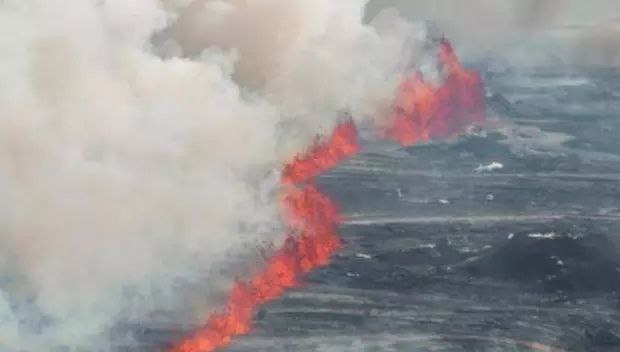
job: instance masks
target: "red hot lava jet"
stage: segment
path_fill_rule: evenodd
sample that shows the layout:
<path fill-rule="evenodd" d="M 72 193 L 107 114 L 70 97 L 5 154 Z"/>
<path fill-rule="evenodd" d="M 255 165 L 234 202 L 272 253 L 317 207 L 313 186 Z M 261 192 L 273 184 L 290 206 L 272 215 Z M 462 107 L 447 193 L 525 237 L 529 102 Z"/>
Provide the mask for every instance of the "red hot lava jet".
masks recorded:
<path fill-rule="evenodd" d="M 467 126 L 484 121 L 486 109 L 483 82 L 478 72 L 467 70 L 462 66 L 451 45 L 447 40 L 443 39 L 439 42 L 438 60 L 443 76 L 443 80 L 438 86 L 426 80 L 420 72 L 415 72 L 403 82 L 395 102 L 393 114 L 388 120 L 388 126 L 383 133 L 386 137 L 396 141 L 402 145 L 407 146 L 437 138 L 447 137 L 462 133 Z"/>

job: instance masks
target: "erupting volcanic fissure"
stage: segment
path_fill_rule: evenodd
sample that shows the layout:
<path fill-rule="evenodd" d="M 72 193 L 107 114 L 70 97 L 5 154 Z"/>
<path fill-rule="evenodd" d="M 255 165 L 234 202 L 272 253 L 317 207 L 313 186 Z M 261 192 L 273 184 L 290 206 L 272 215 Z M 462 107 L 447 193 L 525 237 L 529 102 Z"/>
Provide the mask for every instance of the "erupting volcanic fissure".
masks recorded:
<path fill-rule="evenodd" d="M 284 219 L 291 232 L 284 244 L 268 261 L 265 268 L 248 281 L 239 281 L 230 292 L 225 310 L 211 315 L 203 328 L 174 348 L 169 352 L 209 352 L 230 344 L 232 337 L 249 333 L 255 311 L 260 305 L 282 296 L 286 290 L 296 286 L 303 275 L 328 263 L 330 259 L 341 247 L 342 243 L 336 231 L 342 218 L 335 204 L 312 184 L 312 179 L 360 151 L 357 130 L 352 120 L 348 119 L 336 127 L 330 137 L 323 140 L 318 139 L 306 154 L 296 156 L 291 163 L 284 166 L 281 180 L 283 193 L 282 204 Z M 437 88 L 426 82 L 420 73 L 415 74 L 403 83 L 394 108 L 395 116 L 391 117 L 392 126 L 385 131 L 387 136 L 406 146 L 437 137 L 443 137 L 460 133 L 468 124 L 480 121 L 484 116 L 484 104 L 482 96 L 482 82 L 478 74 L 463 68 L 449 43 L 444 39 L 440 44 L 439 58 L 445 73 L 444 83 Z"/>

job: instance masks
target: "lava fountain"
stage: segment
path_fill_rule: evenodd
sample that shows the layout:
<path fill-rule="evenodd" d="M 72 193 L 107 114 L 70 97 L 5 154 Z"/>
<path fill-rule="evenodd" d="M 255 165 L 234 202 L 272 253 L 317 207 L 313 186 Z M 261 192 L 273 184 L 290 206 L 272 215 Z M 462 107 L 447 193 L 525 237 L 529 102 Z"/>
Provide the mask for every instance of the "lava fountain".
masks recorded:
<path fill-rule="evenodd" d="M 282 192 L 282 214 L 290 232 L 284 244 L 267 262 L 265 268 L 248 281 L 238 281 L 229 294 L 225 308 L 209 317 L 204 327 L 168 352 L 210 352 L 229 345 L 233 337 L 249 333 L 254 314 L 259 306 L 280 297 L 289 289 L 297 286 L 304 275 L 329 263 L 330 258 L 343 246 L 336 230 L 342 219 L 336 205 L 312 184 L 312 179 L 337 165 L 342 161 L 360 151 L 357 129 L 352 120 L 348 119 L 337 126 L 329 138 L 316 140 L 306 153 L 297 156 L 283 167 L 281 180 Z M 406 145 L 461 133 L 466 126 L 483 120 L 485 110 L 482 81 L 477 73 L 463 68 L 447 39 L 440 42 L 438 58 L 445 74 L 443 85 L 436 87 L 425 81 L 421 73 L 417 73 L 405 80 L 398 94 L 390 127 L 384 132 L 387 137 Z"/>
<path fill-rule="evenodd" d="M 439 44 L 437 57 L 443 77 L 442 81 L 438 86 L 425 79 L 421 72 L 415 72 L 403 81 L 395 102 L 392 115 L 388 120 L 389 125 L 383 132 L 384 136 L 398 142 L 402 145 L 407 146 L 437 138 L 447 137 L 462 133 L 466 127 L 472 124 L 481 122 L 485 117 L 486 106 L 484 99 L 484 90 L 482 80 L 478 72 L 468 70 L 462 66 L 451 45 L 446 39 L 442 39 Z"/>

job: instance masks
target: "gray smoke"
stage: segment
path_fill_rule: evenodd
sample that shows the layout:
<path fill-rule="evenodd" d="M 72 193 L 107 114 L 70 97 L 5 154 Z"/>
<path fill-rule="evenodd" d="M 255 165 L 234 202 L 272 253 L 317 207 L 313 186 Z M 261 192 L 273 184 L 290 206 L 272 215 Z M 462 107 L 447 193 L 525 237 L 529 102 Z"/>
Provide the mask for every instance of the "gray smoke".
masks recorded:
<path fill-rule="evenodd" d="M 208 312 L 218 308 L 235 275 L 245 276 L 260 264 L 259 248 L 266 244 L 278 245 L 284 237 L 278 207 L 278 174 L 281 164 L 306 148 L 314 135 L 331 130 L 343 111 L 349 111 L 361 122 L 371 120 L 389 105 L 401 72 L 425 37 L 424 27 L 406 22 L 394 14 L 387 14 L 374 25 L 363 25 L 364 0 L 160 0 L 7 0 L 0 2 L 0 349 L 4 351 L 115 351 L 119 342 L 110 338 L 111 331 L 123 323 L 151 324 L 165 322 L 197 325 Z"/>
<path fill-rule="evenodd" d="M 583 64 L 601 66 L 605 66 L 620 67 L 620 18 L 619 20 L 600 23 L 593 26 L 584 28 L 576 35 L 577 39 L 571 49 L 571 58 L 573 63 L 583 65 Z"/>
<path fill-rule="evenodd" d="M 574 0 L 470 0 L 466 1 L 452 0 L 370 0 L 367 17 L 372 19 L 378 11 L 390 7 L 396 7 L 408 18 L 435 22 L 455 43 L 464 57 L 475 60 L 492 58 L 505 61 L 510 65 L 537 65 L 554 64 L 619 66 L 620 62 L 617 57 L 618 22 L 620 18 L 620 2 L 613 0 L 594 0 L 590 1 Z"/>

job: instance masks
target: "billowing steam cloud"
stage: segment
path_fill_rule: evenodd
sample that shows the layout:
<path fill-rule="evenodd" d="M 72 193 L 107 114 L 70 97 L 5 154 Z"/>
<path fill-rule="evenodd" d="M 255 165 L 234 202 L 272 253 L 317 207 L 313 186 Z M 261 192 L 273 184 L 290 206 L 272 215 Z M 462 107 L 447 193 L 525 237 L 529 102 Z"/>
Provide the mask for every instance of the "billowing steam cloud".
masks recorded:
<path fill-rule="evenodd" d="M 313 135 L 330 130 L 346 110 L 360 121 L 371 120 L 390 104 L 402 70 L 409 65 L 425 31 L 387 13 L 372 26 L 362 24 L 365 0 L 160 0 L 7 0 L 0 2 L 0 351 L 113 351 L 124 336 L 109 337 L 121 323 L 151 324 L 162 311 L 169 320 L 194 324 L 222 301 L 222 293 L 259 258 L 256 247 L 283 240 L 277 201 L 278 172 L 283 162 L 308 146 Z"/>

